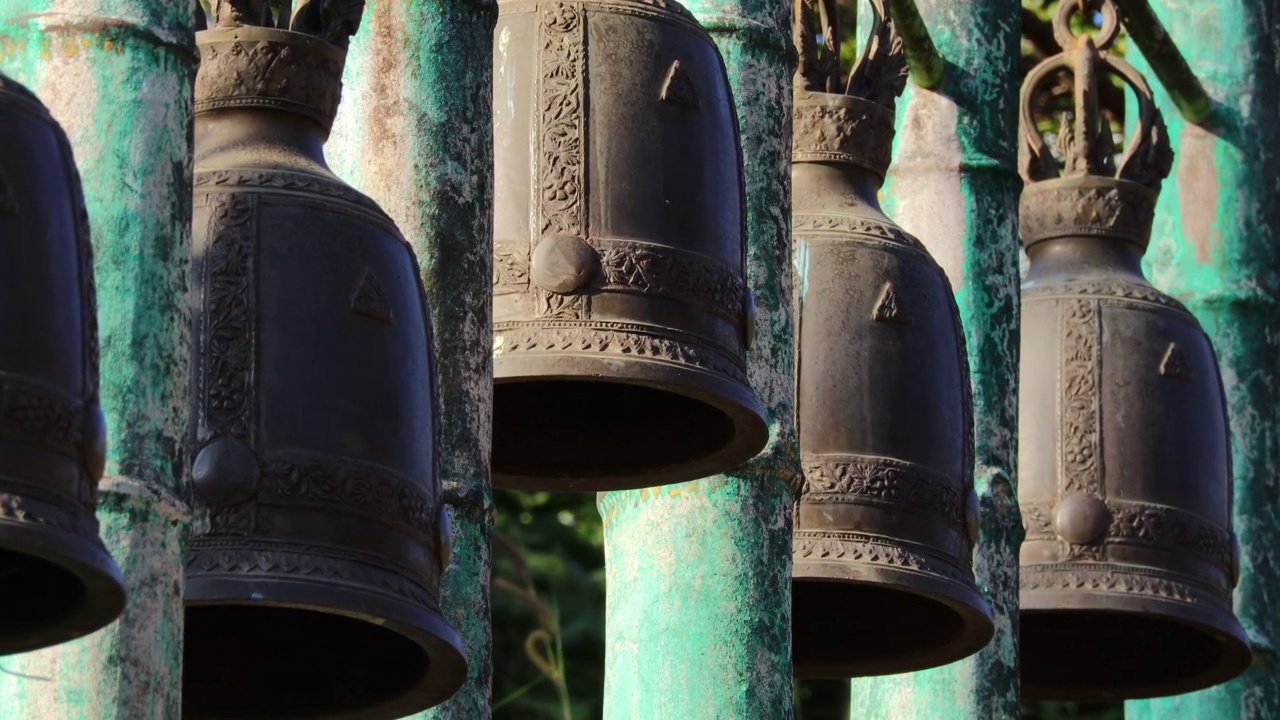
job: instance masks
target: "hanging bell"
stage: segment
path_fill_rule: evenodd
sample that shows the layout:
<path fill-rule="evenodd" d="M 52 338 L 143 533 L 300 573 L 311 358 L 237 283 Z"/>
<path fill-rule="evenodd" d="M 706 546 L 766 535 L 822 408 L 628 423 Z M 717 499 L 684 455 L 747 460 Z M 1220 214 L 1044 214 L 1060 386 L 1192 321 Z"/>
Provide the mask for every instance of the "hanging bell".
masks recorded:
<path fill-rule="evenodd" d="M 120 571 L 101 541 L 95 511 L 97 484 L 104 474 L 107 425 L 98 401 L 98 354 L 93 264 L 88 219 L 70 145 L 60 126 L 33 94 L 0 74 L 0 338 L 0 531 L 0 656 L 58 644 L 94 632 L 116 619 L 126 604 Z"/>
<path fill-rule="evenodd" d="M 1231 527 L 1230 449 L 1224 395 L 1212 345 L 1192 315 L 1177 301 L 1150 286 L 1139 265 L 1150 236 L 1158 190 L 1173 161 L 1166 131 L 1145 80 L 1129 65 L 1107 51 L 1119 30 L 1115 6 L 1107 0 L 1088 5 L 1103 12 L 1104 26 L 1096 37 L 1072 37 L 1069 22 L 1076 3 L 1061 3 L 1053 28 L 1063 52 L 1044 61 L 1027 76 L 1022 93 L 1022 172 L 1028 183 L 1021 197 L 1021 236 L 1031 264 L 1023 285 L 1019 431 L 1019 503 L 1027 534 L 1021 550 L 1021 660 L 1023 689 L 1029 696 L 1081 700 L 1113 700 L 1185 693 L 1224 681 L 1243 671 L 1251 659 L 1244 632 L 1232 613 L 1231 595 L 1238 573 L 1238 553 Z M 1056 148 L 1066 163 L 1063 172 L 1037 129 L 1033 105 L 1039 88 L 1063 71 L 1075 73 L 1075 112 L 1062 120 Z M 1096 101 L 1099 75 L 1116 74 L 1135 92 L 1139 112 L 1135 131 L 1119 159 Z"/>
<path fill-rule="evenodd" d="M 495 184 L 493 481 L 496 486 L 551 490 L 609 490 L 687 481 L 731 469 L 756 455 L 768 438 L 761 405 L 749 387 L 744 364 L 753 322 L 752 298 L 744 282 L 745 249 L 744 198 L 736 121 L 726 71 L 715 45 L 692 16 L 675 1 L 618 0 L 565 3 L 542 0 L 500 0 L 494 47 Z"/>
<path fill-rule="evenodd" d="M 187 557 L 183 718 L 400 718 L 448 699 L 464 679 L 466 665 L 459 636 L 440 615 L 439 583 L 448 559 L 447 517 L 437 477 L 434 366 L 429 319 L 415 257 L 392 221 L 370 200 L 332 175 L 321 153 L 337 109 L 347 42 L 358 26 L 364 2 L 310 2 L 273 22 L 265 2 L 262 16 L 242 14 L 238 1 L 214 0 L 211 29 L 196 33 L 201 62 L 196 80 L 193 248 L 193 371 L 190 419 L 194 521 Z"/>
<path fill-rule="evenodd" d="M 975 586 L 971 557 L 978 527 L 978 502 L 972 483 L 972 418 L 963 332 L 949 282 L 922 244 L 883 215 L 876 195 L 891 161 L 895 99 L 903 91 L 907 70 L 901 42 L 881 0 L 871 0 L 874 22 L 871 36 L 845 88 L 839 88 L 838 26 L 835 0 L 803 1 L 795 9 L 795 41 L 801 58 L 795 81 L 793 153 L 793 219 L 796 314 L 798 327 L 797 420 L 804 485 L 795 510 L 793 550 L 793 664 L 797 678 L 837 678 L 907 672 L 952 662 L 979 650 L 994 634 L 989 608 Z M 819 31 L 827 32 L 824 46 L 813 41 Z"/>

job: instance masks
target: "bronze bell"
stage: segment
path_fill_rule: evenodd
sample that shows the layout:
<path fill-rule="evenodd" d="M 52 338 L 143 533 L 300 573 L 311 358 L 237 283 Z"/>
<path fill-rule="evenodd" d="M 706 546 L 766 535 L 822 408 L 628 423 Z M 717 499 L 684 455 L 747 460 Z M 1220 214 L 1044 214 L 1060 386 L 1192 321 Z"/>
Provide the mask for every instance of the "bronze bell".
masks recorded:
<path fill-rule="evenodd" d="M 89 225 L 79 177 L 67 137 L 42 103 L 22 86 L 0 74 L 0 338 L 0 533 L 0 655 L 29 651 L 65 642 L 98 630 L 118 617 L 126 602 L 120 571 L 101 541 L 95 511 L 97 484 L 104 472 L 107 440 L 105 418 L 98 401 L 98 345 L 93 263 Z"/>
<path fill-rule="evenodd" d="M 1173 162 L 1166 131 L 1146 82 L 1128 63 L 1106 51 L 1119 31 L 1114 4 L 1103 2 L 1104 27 L 1098 37 L 1074 39 L 1067 25 L 1076 3 L 1061 3 L 1054 30 L 1064 52 L 1040 63 L 1027 77 L 1022 91 L 1022 171 L 1027 183 L 1021 198 L 1021 236 L 1031 263 L 1023 286 L 1019 434 L 1019 502 L 1027 534 L 1021 552 L 1021 658 L 1023 690 L 1030 696 L 1083 700 L 1112 700 L 1184 693 L 1227 680 L 1244 670 L 1251 660 L 1245 634 L 1232 613 L 1231 594 L 1238 574 L 1236 541 L 1231 529 L 1231 467 L 1225 400 L 1213 348 L 1196 320 L 1180 303 L 1149 285 L 1139 265 L 1149 240 L 1158 191 Z M 1032 106 L 1038 88 L 1064 71 L 1075 71 L 1075 109 L 1062 123 L 1056 148 L 1066 162 L 1063 172 L 1038 132 Z M 1136 130 L 1117 160 L 1108 123 L 1101 119 L 1096 99 L 1099 74 L 1118 74 L 1136 94 L 1139 108 Z"/>
<path fill-rule="evenodd" d="M 796 312 L 798 332 L 797 419 L 804 485 L 795 510 L 793 557 L 793 658 L 796 677 L 837 678 L 905 672 L 952 662 L 981 649 L 994 633 L 989 609 L 976 587 L 970 559 L 978 528 L 978 500 L 973 488 L 972 412 L 963 331 L 948 279 L 921 243 L 884 216 L 876 195 L 891 161 L 895 98 L 902 92 L 907 70 L 901 42 L 881 0 L 871 0 L 874 22 L 870 39 L 843 92 L 839 86 L 836 2 L 803 0 L 796 5 L 795 39 L 801 59 L 795 78 L 793 161 L 793 223 Z M 813 42 L 819 29 L 827 31 L 823 48 Z"/>
<path fill-rule="evenodd" d="M 494 43 L 495 85 L 494 429 L 492 471 L 495 486 L 553 490 L 603 490 L 640 487 L 691 480 L 733 468 L 754 456 L 768 439 L 762 407 L 748 384 L 744 363 L 753 321 L 752 299 L 744 283 L 745 245 L 744 195 L 736 118 L 724 65 L 715 45 L 692 16 L 674 0 L 618 0 L 565 3 L 542 0 L 501 0 Z"/>
<path fill-rule="evenodd" d="M 358 26 L 364 2 L 311 2 L 273 22 L 265 2 L 262 15 L 241 14 L 238 1 L 214 0 L 211 29 L 196 33 L 201 60 L 196 82 L 194 207 L 191 446 L 195 517 L 186 564 L 185 718 L 400 718 L 441 702 L 458 689 L 467 670 L 459 636 L 440 615 L 439 583 L 448 559 L 448 524 L 437 475 L 434 366 L 429 317 L 414 255 L 396 227 L 374 202 L 343 183 L 328 170 L 322 153 L 338 104 L 347 42 Z"/>

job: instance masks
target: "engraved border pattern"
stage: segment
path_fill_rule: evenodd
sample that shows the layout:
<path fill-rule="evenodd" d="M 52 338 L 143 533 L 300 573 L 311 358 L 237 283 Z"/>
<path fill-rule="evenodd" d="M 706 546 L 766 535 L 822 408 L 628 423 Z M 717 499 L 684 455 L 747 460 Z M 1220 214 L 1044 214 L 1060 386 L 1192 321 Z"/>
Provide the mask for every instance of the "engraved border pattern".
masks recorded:
<path fill-rule="evenodd" d="M 436 541 L 434 512 L 438 504 L 430 495 L 407 478 L 388 468 L 329 457 L 310 456 L 305 458 L 272 457 L 263 464 L 262 475 L 263 485 L 256 502 L 269 503 L 274 500 L 289 500 L 288 507 L 322 507 L 333 512 L 363 516 L 381 523 L 394 523 L 433 545 Z"/>
<path fill-rule="evenodd" d="M 801 503 L 833 503 L 866 500 L 903 505 L 941 515 L 958 528 L 964 526 L 964 509 L 957 486 L 959 481 L 925 466 L 890 458 L 852 455 L 804 455 L 801 460 L 806 484 Z"/>
<path fill-rule="evenodd" d="M 81 459 L 83 454 L 84 405 L 40 383 L 17 376 L 0 373 L 0 438 L 11 441 L 47 449 L 75 460 Z"/>
<path fill-rule="evenodd" d="M 1219 592 L 1186 582 L 1174 581 L 1155 575 L 1109 565 L 1060 563 L 1058 564 L 1025 566 L 1021 567 L 1019 587 L 1022 592 L 1068 591 L 1083 590 L 1118 593 L 1126 595 L 1143 595 L 1198 605 L 1209 604 L 1229 607 L 1230 590 Z"/>
<path fill-rule="evenodd" d="M 1227 571 L 1231 568 L 1233 548 L 1231 534 L 1220 526 L 1195 514 L 1172 507 L 1122 501 L 1110 500 L 1106 503 L 1111 519 L 1104 543 L 1119 542 L 1127 544 L 1134 543 L 1201 555 Z M 1059 540 L 1053 525 L 1053 507 L 1045 503 L 1029 503 L 1022 506 L 1026 530 L 1026 540 Z"/>
<path fill-rule="evenodd" d="M 737 272 L 712 258 L 700 254 L 669 247 L 637 242 L 606 240 L 600 242 L 601 279 L 597 286 L 600 291 L 638 292 L 648 295 L 670 297 L 693 305 L 736 323 L 741 322 L 746 284 Z"/>
<path fill-rule="evenodd" d="M 969 572 L 949 560 L 926 553 L 913 551 L 899 544 L 886 544 L 885 539 L 877 536 L 851 532 L 836 532 L 816 533 L 796 531 L 793 537 L 793 559 L 798 560 L 820 561 L 833 560 L 859 562 L 939 576 L 973 588 L 973 577 Z"/>
<path fill-rule="evenodd" d="M 552 323 L 537 321 L 533 323 L 495 323 L 495 360 L 508 353 L 545 353 L 588 352 L 594 354 L 647 358 L 691 366 L 719 374 L 743 383 L 747 381 L 745 368 L 734 359 L 711 348 L 702 339 L 679 335 L 666 328 L 662 335 L 655 334 L 655 328 L 645 325 L 626 323 L 582 321 L 562 321 Z"/>
<path fill-rule="evenodd" d="M 1175 309 L 1191 315 L 1184 305 L 1179 301 L 1149 285 L 1108 280 L 1109 281 L 1077 281 L 1033 286 L 1022 290 L 1022 299 L 1061 297 L 1099 296 L 1122 301 L 1133 301 L 1154 304 Z"/>
<path fill-rule="evenodd" d="M 404 598 L 423 606 L 438 609 L 440 599 L 429 590 L 438 584 L 438 577 L 435 572 L 436 562 L 426 563 L 427 571 L 424 584 L 411 580 L 409 574 L 378 567 L 360 559 L 337 557 L 316 554 L 312 548 L 284 549 L 242 549 L 239 545 L 225 546 L 215 543 L 196 541 L 187 556 L 185 566 L 190 577 L 192 570 L 196 571 L 195 578 L 202 579 L 218 574 L 228 574 L 238 577 L 249 575 L 287 577 L 314 577 L 322 581 L 338 580 L 365 590 L 376 588 L 388 594 Z"/>

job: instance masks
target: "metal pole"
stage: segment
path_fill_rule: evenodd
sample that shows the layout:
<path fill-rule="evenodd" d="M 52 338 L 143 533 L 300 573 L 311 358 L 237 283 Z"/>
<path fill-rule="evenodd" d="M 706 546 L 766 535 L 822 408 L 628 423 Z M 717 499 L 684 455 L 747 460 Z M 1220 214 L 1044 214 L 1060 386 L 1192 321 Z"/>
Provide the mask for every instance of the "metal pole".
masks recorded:
<path fill-rule="evenodd" d="M 0 673 L 0 717 L 15 720 L 166 720 L 180 716 L 183 615 L 182 561 L 190 514 L 183 489 L 188 357 L 187 259 L 190 236 L 192 86 L 196 64 L 190 5 L 170 0 L 6 0 L 0 3 L 0 68 L 37 93 L 68 133 L 82 175 L 94 242 L 101 350 L 101 396 L 109 427 L 108 465 L 100 488 L 98 514 L 105 543 L 122 568 L 130 601 L 120 621 L 87 638 L 26 655 L 0 658 L 0 667 L 26 676 Z"/>
<path fill-rule="evenodd" d="M 1231 682 L 1192 694 L 1125 704 L 1129 720 L 1269 720 L 1280 716 L 1280 664 L 1275 644 L 1280 628 L 1275 602 L 1280 595 L 1280 568 L 1274 558 L 1280 543 L 1280 364 L 1280 206 L 1276 202 L 1276 182 L 1280 175 L 1280 130 L 1273 109 L 1280 104 L 1280 32 L 1275 23 L 1275 4 L 1266 0 L 1160 0 L 1155 5 L 1218 103 L 1210 126 L 1197 127 L 1168 112 L 1169 98 L 1158 92 L 1175 146 L 1174 191 L 1166 190 L 1159 201 L 1147 263 L 1153 283 L 1182 300 L 1201 322 L 1213 340 L 1223 376 L 1230 416 L 1234 481 L 1234 527 L 1241 549 L 1241 578 L 1235 592 L 1235 610 L 1250 637 L 1255 660 L 1248 672 Z"/>
<path fill-rule="evenodd" d="M 938 52 L 925 23 L 914 0 L 891 0 L 889 6 L 890 14 L 902 39 L 910 70 L 909 78 L 917 86 L 926 89 L 934 89 L 942 80 L 946 63 Z"/>
<path fill-rule="evenodd" d="M 492 107 L 492 41 L 498 6 L 491 0 L 369 0 L 360 30 L 351 46 L 345 71 L 343 100 L 327 152 L 335 172 L 381 204 L 415 248 L 431 308 L 440 385 L 439 425 L 442 479 L 454 522 L 453 559 L 444 579 L 441 604 L 446 617 L 464 637 L 469 663 L 468 681 L 450 701 L 414 717 L 465 720 L 481 720 L 491 715 L 490 540 L 494 514 L 489 469 L 492 422 L 492 210 L 493 188 Z"/>
<path fill-rule="evenodd" d="M 739 117 L 745 162 L 748 240 L 748 282 L 757 300 L 756 339 L 749 356 L 749 377 L 769 412 L 771 442 L 755 460 L 729 474 L 678 485 L 603 494 L 598 505 L 604 519 L 607 583 L 606 669 L 604 715 L 607 720 L 714 719 L 786 720 L 793 715 L 790 634 L 791 513 L 799 464 L 792 414 L 792 348 L 790 210 L 791 49 L 789 4 L 772 0 L 691 1 L 686 3 L 716 40 L 725 59 Z"/>
<path fill-rule="evenodd" d="M 854 680 L 851 684 L 851 718 L 885 720 L 968 720 L 1019 717 L 1018 646 L 1018 550 L 1023 533 L 1016 497 L 1017 378 L 1019 337 L 1018 202 L 1022 185 L 1015 164 L 1020 41 L 1017 0 L 923 0 L 919 5 L 923 17 L 936 32 L 937 47 L 947 62 L 937 91 L 909 88 L 890 185 L 885 189 L 893 218 L 927 244 L 952 281 L 965 327 L 975 414 L 975 485 L 981 501 L 982 524 L 974 561 L 977 583 L 995 613 L 996 636 L 984 650 L 964 661 L 923 672 Z"/>
<path fill-rule="evenodd" d="M 1169 95 L 1181 116 L 1189 123 L 1202 124 L 1209 120 L 1214 110 L 1214 104 L 1168 32 L 1146 0 L 1115 0 L 1121 12 L 1125 30 L 1139 49 Z M 1188 40 L 1197 41 L 1200 30 L 1183 26 Z"/>

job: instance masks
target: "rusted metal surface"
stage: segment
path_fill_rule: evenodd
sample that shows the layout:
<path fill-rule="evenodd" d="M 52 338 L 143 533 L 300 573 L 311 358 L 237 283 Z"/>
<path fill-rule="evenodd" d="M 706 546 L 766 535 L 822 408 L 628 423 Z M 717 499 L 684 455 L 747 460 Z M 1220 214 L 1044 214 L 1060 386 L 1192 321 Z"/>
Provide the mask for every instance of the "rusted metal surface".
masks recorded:
<path fill-rule="evenodd" d="M 1073 38 L 1067 23 L 1076 6 L 1065 3 L 1055 19 L 1055 35 L 1064 51 L 1031 70 L 1023 88 L 1022 172 L 1028 183 L 1021 200 L 1021 233 L 1031 264 L 1023 286 L 1023 359 L 1020 386 L 1019 500 L 1027 534 L 1021 553 L 1022 671 L 1024 690 L 1029 696 L 1108 700 L 1173 694 L 1217 684 L 1245 670 L 1251 658 L 1244 632 L 1232 613 L 1231 592 L 1239 577 L 1239 553 L 1231 526 L 1231 465 L 1225 401 L 1214 349 L 1198 322 L 1180 303 L 1147 283 L 1139 264 L 1149 241 L 1156 197 L 1173 161 L 1166 130 L 1145 80 L 1129 64 L 1107 52 L 1119 29 L 1115 5 L 1103 2 L 1104 27 L 1098 37 Z M 1061 171 L 1035 125 L 1033 109 L 1037 88 L 1061 69 L 1074 71 L 1075 115 L 1060 128 L 1057 149 L 1065 167 Z M 1118 75 L 1136 92 L 1139 110 L 1136 128 L 1119 158 L 1097 107 L 1097 85 L 1108 72 Z"/>
<path fill-rule="evenodd" d="M 745 230 L 737 129 L 724 64 L 712 40 L 680 4 L 605 1 L 580 3 L 503 0 L 495 34 L 494 485 L 537 489 L 602 490 L 643 487 L 696 479 L 738 466 L 760 451 L 768 438 L 763 409 L 747 381 L 746 355 L 754 325 L 752 298 L 744 280 Z"/>
<path fill-rule="evenodd" d="M 794 519 L 793 596 L 793 659 L 797 677 L 849 677 L 907 672 L 949 663 L 979 650 L 993 635 L 991 612 L 975 585 L 971 559 L 979 521 L 978 499 L 973 487 L 973 423 L 963 330 L 949 281 L 921 243 L 884 216 L 876 196 L 890 162 L 896 99 L 908 74 L 902 44 L 881 0 L 872 0 L 872 38 L 849 79 L 847 94 L 824 92 L 824 58 L 814 41 L 822 15 L 807 3 L 799 5 L 796 22 L 801 64 L 796 76 L 793 152 L 793 227 L 798 328 L 797 419 L 804 484 Z"/>
<path fill-rule="evenodd" d="M 278 19 L 291 30 L 271 28 L 270 15 L 242 14 L 242 6 L 215 1 L 209 29 L 196 35 L 202 61 L 196 81 L 192 395 L 190 441 L 195 518 L 187 558 L 184 718 L 256 715 L 317 718 L 397 718 L 439 703 L 456 691 L 467 673 L 459 636 L 441 616 L 438 596 L 452 536 L 438 477 L 435 370 L 429 317 L 414 254 L 395 226 L 376 204 L 340 181 L 327 169 L 322 150 L 338 106 L 346 44 L 359 25 L 362 1 L 321 13 L 316 2 Z"/>
<path fill-rule="evenodd" d="M 94 511 L 106 461 L 107 423 L 99 402 L 99 356 L 95 286 L 89 222 L 73 154 L 66 135 L 41 102 L 24 87 L 0 73 L 0 236 L 6 240 L 0 244 L 0 655 L 34 650 L 84 636 L 115 620 L 126 605 L 120 569 L 103 545 Z"/>

